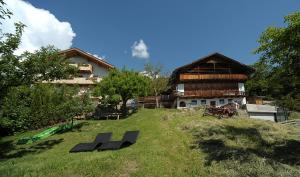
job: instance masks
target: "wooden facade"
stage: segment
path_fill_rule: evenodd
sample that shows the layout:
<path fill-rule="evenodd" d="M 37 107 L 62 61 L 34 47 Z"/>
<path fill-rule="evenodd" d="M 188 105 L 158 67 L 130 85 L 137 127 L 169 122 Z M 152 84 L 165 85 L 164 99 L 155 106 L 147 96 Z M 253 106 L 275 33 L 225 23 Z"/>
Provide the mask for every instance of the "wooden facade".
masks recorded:
<path fill-rule="evenodd" d="M 231 101 L 236 98 L 245 99 L 245 92 L 244 83 L 248 78 L 250 74 L 254 72 L 254 69 L 237 61 L 227 57 L 218 53 L 213 54 L 195 61 L 191 63 L 178 68 L 174 70 L 171 76 L 169 84 L 171 88 L 168 93 L 173 100 L 170 101 L 185 102 L 181 105 L 188 105 L 190 100 L 192 105 L 198 104 L 197 99 L 202 101 L 202 103 L 209 104 L 205 99 L 221 99 L 220 105 L 224 103 L 224 99 L 229 98 L 226 100 Z"/>
<path fill-rule="evenodd" d="M 179 76 L 180 81 L 188 81 L 197 80 L 195 81 L 204 80 L 229 80 L 244 81 L 248 79 L 248 76 L 244 74 L 206 74 L 184 73 L 185 74 L 180 74 L 180 78 Z"/>

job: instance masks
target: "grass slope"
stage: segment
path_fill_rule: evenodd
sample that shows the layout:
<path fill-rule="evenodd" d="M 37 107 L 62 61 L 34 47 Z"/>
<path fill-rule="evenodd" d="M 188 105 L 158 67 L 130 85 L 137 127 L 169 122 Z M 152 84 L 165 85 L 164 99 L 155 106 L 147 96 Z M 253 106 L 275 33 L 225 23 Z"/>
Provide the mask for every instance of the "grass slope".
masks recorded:
<path fill-rule="evenodd" d="M 81 128 L 63 134 L 55 135 L 44 140 L 30 145 L 16 145 L 16 140 L 21 137 L 36 133 L 30 132 L 0 139 L 0 176 L 120 176 L 176 176 L 180 177 L 201 176 L 300 176 L 300 133 L 296 128 L 259 121 L 244 119 L 236 119 L 218 120 L 214 118 L 201 116 L 201 111 L 197 111 L 159 110 L 150 110 L 144 109 L 124 120 L 85 121 Z M 116 151 L 92 152 L 71 154 L 67 152 L 77 143 L 92 141 L 98 132 L 113 131 L 113 139 L 120 139 L 126 130 L 141 130 L 138 141 L 135 145 Z"/>

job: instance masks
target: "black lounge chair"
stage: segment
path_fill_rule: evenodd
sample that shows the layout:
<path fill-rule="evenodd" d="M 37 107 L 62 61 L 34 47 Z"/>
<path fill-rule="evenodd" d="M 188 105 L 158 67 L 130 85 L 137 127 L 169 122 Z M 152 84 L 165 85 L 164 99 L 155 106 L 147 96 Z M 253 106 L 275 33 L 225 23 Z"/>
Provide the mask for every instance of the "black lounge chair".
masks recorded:
<path fill-rule="evenodd" d="M 104 143 L 108 142 L 110 139 L 112 135 L 112 133 L 110 132 L 106 133 L 102 133 L 98 134 L 95 140 L 93 141 L 95 142 L 87 143 L 81 143 L 76 145 L 69 151 L 70 153 L 79 152 L 83 152 L 92 151 L 96 149 L 101 145 Z"/>
<path fill-rule="evenodd" d="M 127 131 L 124 135 L 122 140 L 120 141 L 111 141 L 104 143 L 100 146 L 99 145 L 98 151 L 109 150 L 115 150 L 130 146 L 131 145 L 135 143 L 139 134 L 139 131 Z"/>

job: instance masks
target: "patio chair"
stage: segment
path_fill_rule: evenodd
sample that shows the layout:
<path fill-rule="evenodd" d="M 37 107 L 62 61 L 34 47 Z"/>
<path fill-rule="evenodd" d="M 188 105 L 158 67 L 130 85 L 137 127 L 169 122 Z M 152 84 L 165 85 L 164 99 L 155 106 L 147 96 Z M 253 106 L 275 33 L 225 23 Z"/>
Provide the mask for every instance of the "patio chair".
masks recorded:
<path fill-rule="evenodd" d="M 98 151 L 109 150 L 115 150 L 130 146 L 131 145 L 135 143 L 139 134 L 139 131 L 127 131 L 124 135 L 121 141 L 109 141 L 105 143 L 103 143 L 100 147 L 99 145 Z"/>
<path fill-rule="evenodd" d="M 83 152 L 92 151 L 96 149 L 101 145 L 109 141 L 112 135 L 112 133 L 110 132 L 106 133 L 102 133 L 98 134 L 95 140 L 93 141 L 95 142 L 87 143 L 81 143 L 74 146 L 69 152 L 72 153 L 79 152 Z"/>

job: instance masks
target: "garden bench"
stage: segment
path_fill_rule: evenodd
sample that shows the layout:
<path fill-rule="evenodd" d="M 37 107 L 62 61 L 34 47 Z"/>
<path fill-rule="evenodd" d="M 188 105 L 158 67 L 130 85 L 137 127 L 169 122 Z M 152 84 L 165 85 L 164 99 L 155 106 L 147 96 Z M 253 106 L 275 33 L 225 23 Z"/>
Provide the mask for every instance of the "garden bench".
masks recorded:
<path fill-rule="evenodd" d="M 118 121 L 121 115 L 122 117 L 122 113 L 104 113 L 102 114 L 104 118 L 105 116 L 107 119 L 111 117 L 116 117 Z"/>

